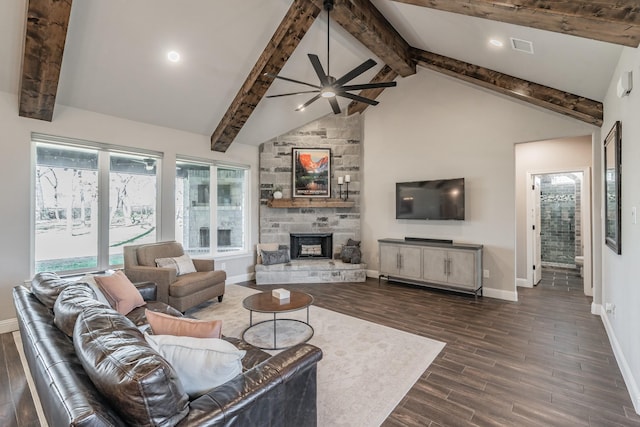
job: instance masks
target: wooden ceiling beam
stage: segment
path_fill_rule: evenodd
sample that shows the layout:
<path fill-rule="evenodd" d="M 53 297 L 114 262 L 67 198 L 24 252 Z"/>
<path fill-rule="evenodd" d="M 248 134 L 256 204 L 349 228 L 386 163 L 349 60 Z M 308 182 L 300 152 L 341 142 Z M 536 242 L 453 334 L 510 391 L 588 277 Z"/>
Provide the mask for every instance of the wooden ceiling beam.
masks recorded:
<path fill-rule="evenodd" d="M 603 122 L 603 104 L 597 101 L 531 82 L 475 65 L 432 53 L 412 48 L 412 56 L 418 65 L 465 81 L 553 111 L 585 122 L 600 127 Z"/>
<path fill-rule="evenodd" d="M 211 151 L 226 152 L 233 141 L 271 85 L 274 79 L 263 75 L 267 73 L 278 74 L 313 23 L 321 10 L 314 2 L 307 0 L 294 0 L 288 11 L 251 71 L 215 130 L 211 136 Z"/>
<path fill-rule="evenodd" d="M 398 76 L 397 72 L 387 65 L 385 65 L 372 79 L 369 83 L 389 82 L 393 81 Z M 363 112 L 370 105 L 352 100 L 347 109 L 347 114 L 350 115 Z M 362 90 L 359 94 L 360 96 L 374 100 L 383 92 L 385 88 L 377 88 L 373 89 L 368 89 Z"/>
<path fill-rule="evenodd" d="M 345 29 L 385 63 L 403 77 L 415 74 L 416 66 L 409 54 L 410 46 L 387 20 L 373 5 L 369 0 L 335 0 L 334 8 L 331 12 L 331 18 Z M 313 0 L 321 8 L 324 0 Z"/>
<path fill-rule="evenodd" d="M 26 32 L 19 97 L 19 116 L 48 121 L 52 121 L 60 74 L 70 15 L 72 0 L 29 0 L 27 13 Z"/>
<path fill-rule="evenodd" d="M 581 0 L 421 0 L 393 0 L 399 2 L 460 14 L 498 21 L 612 43 L 636 48 L 640 43 L 640 3 L 636 0 L 597 1 Z"/>

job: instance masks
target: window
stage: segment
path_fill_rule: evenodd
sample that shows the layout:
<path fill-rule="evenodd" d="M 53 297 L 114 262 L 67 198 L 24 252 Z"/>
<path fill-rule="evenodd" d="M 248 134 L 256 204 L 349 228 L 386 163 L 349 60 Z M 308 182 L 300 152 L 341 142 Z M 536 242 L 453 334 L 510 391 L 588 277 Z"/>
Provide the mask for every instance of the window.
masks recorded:
<path fill-rule="evenodd" d="M 123 265 L 123 246 L 133 244 L 152 243 L 156 241 L 156 204 L 157 182 L 154 160 L 133 155 L 115 154 L 110 154 L 109 215 L 109 266 Z"/>
<path fill-rule="evenodd" d="M 186 252 L 190 254 L 230 254 L 246 251 L 247 205 L 247 170 L 243 167 L 220 165 L 199 161 L 178 159 L 176 174 L 176 230 L 175 235 L 177 241 L 181 242 Z"/>
<path fill-rule="evenodd" d="M 156 171 L 160 156 L 156 153 L 125 153 L 113 146 L 58 138 L 34 134 L 36 157 L 34 203 L 34 250 L 35 272 L 50 271 L 65 273 L 100 270 L 121 266 L 123 262 L 122 246 L 156 241 L 157 182 Z"/>

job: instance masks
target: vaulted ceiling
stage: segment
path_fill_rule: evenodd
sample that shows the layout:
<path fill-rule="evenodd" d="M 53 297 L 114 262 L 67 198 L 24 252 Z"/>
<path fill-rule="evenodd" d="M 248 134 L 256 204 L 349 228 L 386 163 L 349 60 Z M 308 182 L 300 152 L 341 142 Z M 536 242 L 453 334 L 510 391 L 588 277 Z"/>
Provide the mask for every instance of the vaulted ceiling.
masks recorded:
<path fill-rule="evenodd" d="M 189 1 L 153 0 L 94 2 L 74 2 L 70 0 L 23 0 L 23 7 L 0 4 L 0 26 L 6 34 L 0 45 L 0 53 L 15 58 L 21 34 L 16 21 L 27 27 L 20 64 L 9 63 L 0 73 L 0 90 L 19 93 L 20 116 L 44 120 L 55 119 L 54 108 L 57 103 L 203 134 L 211 133 L 211 149 L 225 152 L 232 142 L 258 143 L 330 112 L 327 104 L 319 101 L 302 113 L 294 112 L 295 106 L 307 100 L 304 96 L 263 100 L 265 95 L 301 89 L 297 85 L 268 78 L 264 73 L 279 74 L 305 81 L 317 80 L 305 54 L 313 52 L 326 61 L 326 17 L 321 0 L 253 0 Z M 640 41 L 640 6 L 636 0 L 605 1 L 478 0 L 335 0 L 330 38 L 332 74 L 341 75 L 371 56 L 379 63 L 356 83 L 397 80 L 400 84 L 421 66 L 598 126 L 602 123 L 602 99 L 623 45 L 636 48 Z M 533 55 L 513 50 L 508 46 L 511 37 L 533 42 Z M 176 64 L 164 63 L 163 57 L 171 48 L 183 52 L 183 62 Z M 354 102 L 347 106 L 348 114 L 363 112 L 367 105 Z M 502 40 L 507 46 L 500 49 L 487 44 L 490 38 Z M 372 89 L 362 94 L 373 99 L 381 94 L 382 89 Z"/>

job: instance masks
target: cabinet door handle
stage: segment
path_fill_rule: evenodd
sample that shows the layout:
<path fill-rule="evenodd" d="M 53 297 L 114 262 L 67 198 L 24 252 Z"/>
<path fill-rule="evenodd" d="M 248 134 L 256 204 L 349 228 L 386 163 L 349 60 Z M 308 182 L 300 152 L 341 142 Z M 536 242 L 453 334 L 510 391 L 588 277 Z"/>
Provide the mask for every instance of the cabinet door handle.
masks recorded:
<path fill-rule="evenodd" d="M 448 275 L 447 268 L 447 259 L 444 259 L 444 274 L 445 276 Z"/>

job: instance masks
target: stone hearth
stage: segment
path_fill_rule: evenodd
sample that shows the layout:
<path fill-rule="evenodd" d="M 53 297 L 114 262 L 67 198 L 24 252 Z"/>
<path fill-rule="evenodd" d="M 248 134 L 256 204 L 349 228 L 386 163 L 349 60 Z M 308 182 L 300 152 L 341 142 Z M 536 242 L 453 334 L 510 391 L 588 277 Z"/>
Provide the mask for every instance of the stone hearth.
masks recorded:
<path fill-rule="evenodd" d="M 364 282 L 366 279 L 366 264 L 354 264 L 344 263 L 339 260 L 306 260 L 298 259 L 285 264 L 267 265 L 255 265 L 256 281 L 256 285 L 282 284 L 305 283 L 350 282 Z"/>

